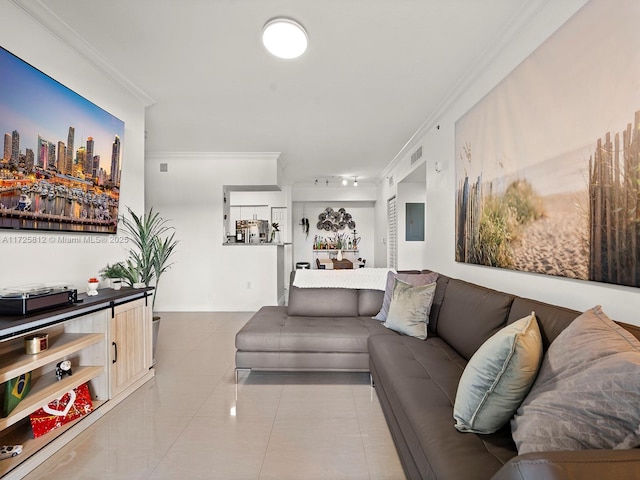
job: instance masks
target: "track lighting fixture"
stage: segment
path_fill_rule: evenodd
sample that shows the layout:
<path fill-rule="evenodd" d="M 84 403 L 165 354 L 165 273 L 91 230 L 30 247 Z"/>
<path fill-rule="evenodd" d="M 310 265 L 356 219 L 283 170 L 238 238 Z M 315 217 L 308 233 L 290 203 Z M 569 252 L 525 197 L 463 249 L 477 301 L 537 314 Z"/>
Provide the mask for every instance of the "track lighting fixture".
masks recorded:
<path fill-rule="evenodd" d="M 314 185 L 317 186 L 323 181 L 324 181 L 325 186 L 329 187 L 330 183 L 334 186 L 338 181 L 344 186 L 349 186 L 349 177 L 335 176 L 328 176 L 326 177 L 322 176 L 320 177 L 315 177 L 314 181 Z M 358 186 L 358 182 L 357 177 L 353 177 L 353 186 L 356 187 Z"/>

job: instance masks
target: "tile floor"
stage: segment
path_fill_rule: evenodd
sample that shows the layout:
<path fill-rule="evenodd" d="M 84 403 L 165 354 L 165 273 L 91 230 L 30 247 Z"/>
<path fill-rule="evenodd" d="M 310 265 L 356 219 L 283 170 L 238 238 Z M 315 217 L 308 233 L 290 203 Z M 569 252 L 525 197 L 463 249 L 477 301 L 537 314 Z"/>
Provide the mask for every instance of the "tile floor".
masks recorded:
<path fill-rule="evenodd" d="M 156 376 L 25 478 L 29 480 L 180 479 L 279 479 L 368 479 L 404 480 L 405 477 L 375 393 L 370 387 L 368 374 L 315 374 L 241 373 L 239 385 L 234 382 L 234 338 L 237 331 L 250 317 L 252 313 L 164 313 L 162 318 L 157 355 Z"/>

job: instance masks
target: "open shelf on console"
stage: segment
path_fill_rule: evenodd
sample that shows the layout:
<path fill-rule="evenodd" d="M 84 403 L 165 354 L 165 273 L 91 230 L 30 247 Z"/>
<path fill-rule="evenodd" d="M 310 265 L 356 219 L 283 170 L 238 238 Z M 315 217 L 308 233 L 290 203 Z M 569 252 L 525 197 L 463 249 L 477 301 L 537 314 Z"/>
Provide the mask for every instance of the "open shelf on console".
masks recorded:
<path fill-rule="evenodd" d="M 63 358 L 81 350 L 104 339 L 104 335 L 101 333 L 82 334 L 78 333 L 63 333 L 63 334 L 50 338 L 49 348 L 46 350 L 34 355 L 25 353 L 24 349 L 11 351 L 0 355 L 0 365 L 4 365 L 0 370 L 0 384 L 26 373 Z"/>
<path fill-rule="evenodd" d="M 19 444 L 23 446 L 23 450 L 21 454 L 11 458 L 0 461 L 0 476 L 4 475 L 12 470 L 25 460 L 38 452 L 58 436 L 87 418 L 87 414 L 66 424 L 48 433 L 37 438 L 34 438 L 29 419 L 25 418 L 5 431 L 1 438 L 2 444 L 13 445 Z M 106 402 L 93 400 L 93 409 L 94 411 Z"/>
<path fill-rule="evenodd" d="M 61 396 L 65 393 L 85 383 L 101 374 L 105 368 L 101 366 L 88 367 L 83 366 L 73 368 L 73 375 L 64 377 L 59 382 L 53 374 L 42 376 L 32 380 L 31 390 L 7 417 L 0 419 L 0 430 L 11 426 L 53 400 Z"/>

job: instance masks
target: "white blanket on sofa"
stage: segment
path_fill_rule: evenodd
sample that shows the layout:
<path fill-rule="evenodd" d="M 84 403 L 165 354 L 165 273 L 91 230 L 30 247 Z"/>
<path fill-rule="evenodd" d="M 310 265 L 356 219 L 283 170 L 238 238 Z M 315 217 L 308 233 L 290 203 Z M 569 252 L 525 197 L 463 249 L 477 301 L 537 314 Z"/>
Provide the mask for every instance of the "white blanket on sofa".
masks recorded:
<path fill-rule="evenodd" d="M 361 268 L 359 269 L 352 269 L 325 270 L 319 269 L 302 269 L 296 270 L 294 279 L 293 286 L 301 288 L 337 288 L 385 290 L 388 271 L 396 271 L 389 268 Z"/>

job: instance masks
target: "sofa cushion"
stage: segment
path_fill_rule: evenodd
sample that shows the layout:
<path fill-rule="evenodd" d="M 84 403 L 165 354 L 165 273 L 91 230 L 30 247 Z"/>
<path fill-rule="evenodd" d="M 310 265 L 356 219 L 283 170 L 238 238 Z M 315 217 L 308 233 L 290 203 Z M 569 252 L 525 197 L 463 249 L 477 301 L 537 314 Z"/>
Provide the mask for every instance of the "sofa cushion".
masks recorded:
<path fill-rule="evenodd" d="M 282 307 L 262 307 L 236 335 L 236 348 L 241 351 L 268 352 L 284 352 L 367 353 L 367 338 L 373 334 L 392 334 L 381 323 L 366 317 L 332 317 L 292 316 L 287 314 Z"/>
<path fill-rule="evenodd" d="M 490 337 L 506 324 L 508 313 L 514 298 L 512 295 L 507 294 L 455 279 L 451 279 L 448 283 L 443 303 L 439 312 L 437 328 L 436 332 L 441 337 L 467 360 L 471 358 L 477 349 Z"/>
<path fill-rule="evenodd" d="M 396 278 L 412 285 L 426 285 L 435 282 L 438 277 L 438 273 L 434 272 L 425 273 L 413 272 L 412 271 L 406 272 L 405 271 L 396 273 L 390 271 L 387 275 L 387 279 L 382 306 L 374 318 L 375 320 L 385 321 L 387 317 L 395 283 Z"/>
<path fill-rule="evenodd" d="M 370 317 L 378 313 L 382 304 L 384 292 L 380 290 L 360 289 L 358 292 L 358 315 L 363 316 L 368 316 Z"/>
<path fill-rule="evenodd" d="M 433 333 L 436 333 L 439 313 L 445 297 L 447 286 L 450 278 L 444 275 L 439 274 L 437 281 L 436 291 L 435 292 L 429 317 L 428 330 Z"/>
<path fill-rule="evenodd" d="M 520 454 L 531 452 L 609 448 L 618 449 L 640 447 L 640 342 L 632 335 L 609 319 L 599 306 L 583 313 L 563 331 L 550 346 L 545 356 L 538 376 L 530 392 L 512 421 L 513 436 Z"/>
<path fill-rule="evenodd" d="M 520 297 L 515 297 L 511 306 L 507 323 L 509 324 L 529 314 L 530 312 L 535 311 L 538 325 L 542 338 L 544 352 L 548 347 L 555 338 L 576 318 L 582 313 L 580 312 L 534 300 Z"/>
<path fill-rule="evenodd" d="M 337 317 L 358 317 L 358 289 L 330 288 L 302 288 L 291 286 L 289 291 L 288 308 L 289 315 L 294 316 Z"/>
<path fill-rule="evenodd" d="M 440 338 L 430 337 L 423 341 L 413 337 L 393 335 L 374 335 L 369 338 L 371 370 L 376 386 L 375 390 L 379 398 L 396 444 L 408 473 L 408 478 L 426 478 L 456 479 L 489 478 L 516 454 L 509 429 L 505 428 L 491 435 L 462 434 L 455 429 L 452 420 L 456 388 L 466 363 L 464 359 Z"/>
<path fill-rule="evenodd" d="M 403 334 L 412 336 L 423 340 L 427 338 L 427 328 L 428 318 L 436 286 L 436 282 L 426 285 L 412 285 L 396 278 L 392 296 L 386 321 L 384 323 L 385 327 Z"/>
<path fill-rule="evenodd" d="M 459 383 L 454 406 L 455 427 L 460 431 L 486 434 L 495 432 L 507 424 L 524 399 L 535 379 L 543 355 L 541 338 L 535 314 L 533 313 L 503 328 L 487 340 L 474 354 L 465 368 Z"/>

